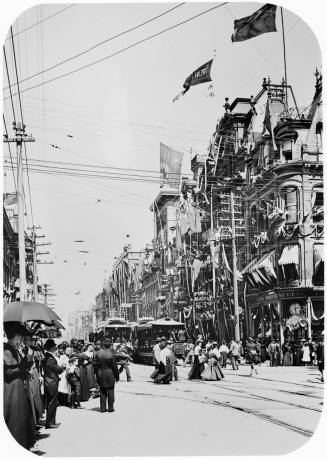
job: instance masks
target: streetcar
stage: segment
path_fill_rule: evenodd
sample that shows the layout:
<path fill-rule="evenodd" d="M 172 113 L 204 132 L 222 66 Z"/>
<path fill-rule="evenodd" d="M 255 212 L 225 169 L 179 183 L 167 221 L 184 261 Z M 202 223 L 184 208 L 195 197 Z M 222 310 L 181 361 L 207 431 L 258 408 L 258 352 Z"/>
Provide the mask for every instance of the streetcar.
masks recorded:
<path fill-rule="evenodd" d="M 140 362 L 149 364 L 153 364 L 153 348 L 156 343 L 156 337 L 164 337 L 173 341 L 174 343 L 174 351 L 177 358 L 182 358 L 184 350 L 185 332 L 185 324 L 181 322 L 178 322 L 171 318 L 166 317 L 161 319 L 155 320 L 152 318 L 142 318 L 138 321 L 138 325 L 136 326 L 135 335 L 136 336 L 134 345 L 136 349 L 135 351 L 136 359 Z"/>
<path fill-rule="evenodd" d="M 103 341 L 104 339 L 109 338 L 115 346 L 116 345 L 124 342 L 124 341 L 128 342 L 132 342 L 132 336 L 133 324 L 129 323 L 123 318 L 110 318 L 104 325 L 99 328 L 95 334 L 97 340 Z"/>

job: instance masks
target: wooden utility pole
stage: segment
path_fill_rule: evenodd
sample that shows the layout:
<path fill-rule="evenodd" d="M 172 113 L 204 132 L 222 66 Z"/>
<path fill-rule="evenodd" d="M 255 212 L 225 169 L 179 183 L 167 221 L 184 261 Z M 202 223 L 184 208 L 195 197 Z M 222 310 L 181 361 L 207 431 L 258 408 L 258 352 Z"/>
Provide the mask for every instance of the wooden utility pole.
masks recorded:
<path fill-rule="evenodd" d="M 238 341 L 240 340 L 239 315 L 238 294 L 237 275 L 236 277 L 237 269 L 237 263 L 236 242 L 235 225 L 234 202 L 234 196 L 233 191 L 230 192 L 231 206 L 231 216 L 232 238 L 232 261 L 233 281 L 233 285 L 234 307 L 234 314 L 236 319 L 235 324 L 235 340 Z"/>
<path fill-rule="evenodd" d="M 20 300 L 22 301 L 26 300 L 27 291 L 26 288 L 26 276 L 25 241 L 24 214 L 24 202 L 23 179 L 23 169 L 22 146 L 24 142 L 34 142 L 35 139 L 25 134 L 25 125 L 18 122 L 13 124 L 13 128 L 15 132 L 15 137 L 5 139 L 5 142 L 9 142 L 16 143 L 17 157 L 17 193 L 18 215 L 18 234 L 19 256 L 19 276 L 20 296 Z"/>
<path fill-rule="evenodd" d="M 212 259 L 212 270 L 213 282 L 212 289 L 213 299 L 215 299 L 216 291 L 216 272 L 214 264 L 213 256 L 214 252 L 213 249 L 214 245 L 213 236 L 214 229 L 213 210 L 213 185 L 211 185 L 211 194 L 210 205 L 211 225 L 211 239 L 210 244 L 212 255 L 211 253 Z"/>

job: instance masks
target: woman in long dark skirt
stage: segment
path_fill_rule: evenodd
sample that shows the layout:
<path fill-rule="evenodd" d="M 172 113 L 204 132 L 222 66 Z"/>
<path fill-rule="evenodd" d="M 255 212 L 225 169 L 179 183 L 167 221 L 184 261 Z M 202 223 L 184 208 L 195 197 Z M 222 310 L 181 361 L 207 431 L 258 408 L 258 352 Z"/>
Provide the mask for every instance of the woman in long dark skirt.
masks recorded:
<path fill-rule="evenodd" d="M 203 341 L 199 340 L 197 345 L 194 349 L 193 364 L 191 369 L 188 375 L 188 379 L 201 379 L 201 375 L 205 368 L 203 360 L 202 347 Z"/>
<path fill-rule="evenodd" d="M 96 382 L 94 368 L 94 350 L 92 344 L 89 344 L 86 349 L 85 354 L 88 358 L 88 362 L 86 365 L 86 369 L 88 385 L 89 390 L 92 390 L 96 388 Z"/>
<path fill-rule="evenodd" d="M 80 370 L 80 401 L 88 401 L 90 397 L 90 393 L 89 388 L 87 377 L 87 372 L 86 367 L 89 361 L 89 357 L 82 352 L 82 347 L 79 347 L 79 352 L 77 356 L 78 358 L 78 366 Z"/>
<path fill-rule="evenodd" d="M 293 358 L 292 349 L 288 341 L 283 346 L 283 366 L 292 366 L 293 364 Z"/>
<path fill-rule="evenodd" d="M 166 347 L 161 351 L 160 355 L 160 359 L 158 371 L 153 378 L 154 379 L 154 383 L 159 384 L 159 383 L 168 384 L 171 382 L 173 376 L 172 361 L 173 356 L 172 353 L 172 342 L 169 340 Z"/>
<path fill-rule="evenodd" d="M 22 342 L 23 334 L 23 328 L 19 325 L 11 323 L 5 323 L 4 327 L 7 336 L 8 342 L 4 344 L 4 351 L 3 355 L 4 365 L 4 391 L 3 395 L 4 399 L 4 418 L 8 428 L 15 440 L 24 448 L 29 449 L 34 445 L 36 438 L 36 434 L 31 407 L 23 380 L 29 377 L 29 367 L 26 360 L 21 358 L 18 350 Z"/>

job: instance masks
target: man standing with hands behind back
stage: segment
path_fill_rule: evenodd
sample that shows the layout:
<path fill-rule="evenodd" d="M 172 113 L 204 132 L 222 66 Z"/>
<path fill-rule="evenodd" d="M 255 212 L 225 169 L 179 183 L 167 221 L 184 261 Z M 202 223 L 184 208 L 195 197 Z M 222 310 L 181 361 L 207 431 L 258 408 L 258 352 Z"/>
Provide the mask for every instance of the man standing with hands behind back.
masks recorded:
<path fill-rule="evenodd" d="M 111 339 L 105 339 L 103 344 L 103 348 L 99 350 L 95 356 L 94 365 L 96 369 L 97 373 L 97 378 L 100 388 L 100 412 L 106 412 L 107 401 L 108 399 L 108 412 L 114 412 L 114 390 L 115 382 L 119 382 L 119 375 L 118 368 L 115 356 L 112 350 L 110 350 L 111 344 Z"/>
<path fill-rule="evenodd" d="M 43 362 L 44 380 L 44 385 L 46 400 L 46 421 L 45 428 L 55 428 L 59 426 L 56 422 L 56 414 L 58 403 L 58 397 L 59 375 L 67 368 L 64 366 L 59 366 L 56 359 L 55 354 L 57 346 L 53 339 L 47 339 L 45 343 L 44 347 L 46 351 L 45 357 Z"/>

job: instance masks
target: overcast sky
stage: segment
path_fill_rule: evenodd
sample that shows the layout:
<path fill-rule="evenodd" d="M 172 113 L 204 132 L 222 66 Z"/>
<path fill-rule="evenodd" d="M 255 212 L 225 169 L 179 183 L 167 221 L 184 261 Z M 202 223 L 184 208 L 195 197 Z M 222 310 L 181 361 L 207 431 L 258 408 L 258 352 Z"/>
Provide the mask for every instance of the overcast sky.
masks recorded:
<path fill-rule="evenodd" d="M 283 63 L 280 7 L 277 11 L 277 31 L 244 42 L 232 44 L 233 20 L 253 13 L 261 5 L 256 3 L 230 3 L 91 67 L 23 93 L 22 106 L 27 132 L 34 135 L 36 142 L 27 146 L 28 158 L 159 171 L 159 141 L 184 153 L 183 172 L 189 172 L 191 151 L 205 153 L 210 137 L 223 110 L 224 98 L 248 97 L 260 91 L 263 77 L 270 76 L 272 82 L 280 83 L 283 75 Z M 109 269 L 114 257 L 120 254 L 128 233 L 134 249 L 139 250 L 151 241 L 153 229 L 152 217 L 149 207 L 159 188 L 158 184 L 123 182 L 61 177 L 30 173 L 34 222 L 52 243 L 51 254 L 47 259 L 56 261 L 54 265 L 39 265 L 39 281 L 51 283 L 56 294 L 56 310 L 65 319 L 68 312 L 89 307 L 102 287 L 105 271 Z M 13 25 L 13 34 L 28 29 L 15 37 L 19 78 L 23 79 L 70 57 L 104 40 L 141 23 L 177 5 L 157 2 L 148 4 L 77 4 L 33 27 L 29 27 L 64 8 L 67 4 L 43 5 L 22 13 Z M 314 93 L 314 70 L 321 67 L 320 51 L 313 33 L 303 20 L 286 10 L 284 14 L 288 75 L 288 81 L 293 87 L 298 105 L 303 108 L 309 105 Z M 41 83 L 108 55 L 210 8 L 219 3 L 194 3 L 183 5 L 149 24 L 100 46 L 78 58 L 21 84 L 21 90 Z M 184 80 L 193 70 L 213 57 L 215 52 L 216 56 L 211 72 L 215 97 L 206 97 L 207 83 L 193 88 L 175 104 L 171 101 L 181 91 Z M 7 125 L 13 122 L 10 100 L 3 104 Z M 5 44 L 12 81 L 13 68 L 11 47 L 8 39 Z M 6 171 L 6 192 L 13 188 L 10 171 Z M 18 100 L 15 96 L 16 113 L 18 114 Z M 86 240 L 79 245 L 73 240 Z M 54 149 L 50 144 L 58 145 L 60 149 Z M 88 249 L 88 254 L 77 252 Z"/>

